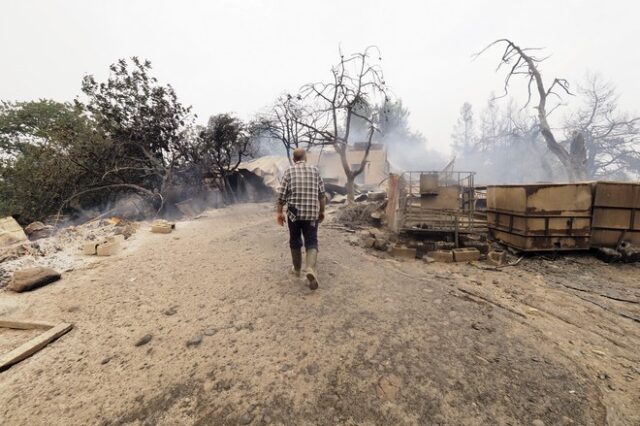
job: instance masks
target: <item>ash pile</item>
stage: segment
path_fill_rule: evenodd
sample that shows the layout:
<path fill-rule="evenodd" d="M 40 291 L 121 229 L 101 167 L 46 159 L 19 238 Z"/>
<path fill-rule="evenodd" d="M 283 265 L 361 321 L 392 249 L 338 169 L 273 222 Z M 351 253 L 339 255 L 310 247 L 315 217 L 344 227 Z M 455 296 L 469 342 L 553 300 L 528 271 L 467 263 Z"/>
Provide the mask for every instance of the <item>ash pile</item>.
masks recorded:
<path fill-rule="evenodd" d="M 123 241 L 131 237 L 139 227 L 138 223 L 119 217 L 101 217 L 77 225 L 69 224 L 66 219 L 56 224 L 56 217 L 44 222 L 34 222 L 22 228 L 14 218 L 8 217 L 0 219 L 0 289 L 7 287 L 10 283 L 16 272 L 38 268 L 43 272 L 48 271 L 54 271 L 58 273 L 68 272 L 88 262 L 87 256 L 83 256 L 83 245 L 89 242 L 99 242 L 117 238 Z"/>

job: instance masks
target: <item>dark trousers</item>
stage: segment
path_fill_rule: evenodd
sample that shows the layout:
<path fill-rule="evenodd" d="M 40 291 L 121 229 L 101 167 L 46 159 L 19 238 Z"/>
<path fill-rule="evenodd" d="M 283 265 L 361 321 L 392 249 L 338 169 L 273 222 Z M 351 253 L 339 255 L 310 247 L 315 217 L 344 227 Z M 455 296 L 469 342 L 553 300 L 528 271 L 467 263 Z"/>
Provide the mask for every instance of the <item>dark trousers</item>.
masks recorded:
<path fill-rule="evenodd" d="M 313 249 L 318 249 L 317 233 L 318 225 L 318 221 L 298 220 L 293 222 L 288 218 L 288 225 L 290 237 L 290 249 L 300 249 L 303 244 L 302 238 L 304 237 L 304 245 L 306 250 Z"/>

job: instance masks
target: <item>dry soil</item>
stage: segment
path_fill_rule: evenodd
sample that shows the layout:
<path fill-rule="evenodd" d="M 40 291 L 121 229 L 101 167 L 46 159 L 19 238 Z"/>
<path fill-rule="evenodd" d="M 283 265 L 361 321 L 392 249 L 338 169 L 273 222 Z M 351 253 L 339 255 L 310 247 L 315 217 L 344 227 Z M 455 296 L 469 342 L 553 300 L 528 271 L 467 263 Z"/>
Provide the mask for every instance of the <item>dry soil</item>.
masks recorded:
<path fill-rule="evenodd" d="M 525 259 L 517 266 L 493 270 L 486 264 L 426 264 L 420 261 L 397 261 L 347 243 L 351 235 L 323 226 L 320 231 L 320 288 L 312 293 L 303 282 L 288 276 L 289 260 L 286 231 L 275 224 L 271 206 L 257 204 L 212 211 L 197 220 L 179 222 L 173 234 L 152 234 L 143 226 L 116 256 L 103 258 L 64 274 L 61 281 L 26 294 L 0 293 L 0 317 L 74 323 L 73 330 L 28 359 L 0 374 L 0 423 L 4 425 L 339 425 L 640 425 L 640 267 L 633 265 L 608 265 L 587 256 Z"/>

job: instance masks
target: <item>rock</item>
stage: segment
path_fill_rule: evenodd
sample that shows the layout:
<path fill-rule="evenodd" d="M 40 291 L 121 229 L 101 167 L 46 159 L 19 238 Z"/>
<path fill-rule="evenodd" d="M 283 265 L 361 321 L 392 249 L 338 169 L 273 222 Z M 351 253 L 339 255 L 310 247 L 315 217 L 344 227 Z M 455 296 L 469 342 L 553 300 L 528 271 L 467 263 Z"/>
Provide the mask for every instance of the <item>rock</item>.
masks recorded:
<path fill-rule="evenodd" d="M 215 385 L 215 389 L 220 392 L 224 390 L 230 390 L 232 386 L 231 382 L 227 380 L 219 380 Z"/>
<path fill-rule="evenodd" d="M 146 334 L 138 340 L 135 344 L 136 347 L 142 346 L 150 342 L 151 341 L 153 336 L 150 334 Z"/>
<path fill-rule="evenodd" d="M 360 241 L 358 237 L 354 236 L 348 239 L 349 244 L 353 246 L 358 246 L 360 245 Z"/>
<path fill-rule="evenodd" d="M 21 226 L 17 222 L 13 217 L 9 216 L 8 217 L 0 218 L 0 247 L 4 247 L 23 242 L 27 242 L 27 237 Z"/>
<path fill-rule="evenodd" d="M 54 282 L 60 279 L 61 275 L 53 269 L 44 267 L 33 267 L 20 270 L 15 272 L 11 281 L 8 286 L 9 289 L 16 292 L 22 292 L 31 290 Z"/>
<path fill-rule="evenodd" d="M 177 313 L 176 307 L 174 306 L 172 306 L 167 309 L 166 308 L 163 312 L 164 315 L 171 316 Z"/>
<path fill-rule="evenodd" d="M 253 421 L 254 417 L 254 415 L 250 412 L 246 412 L 246 413 L 242 415 L 239 419 L 239 424 L 244 425 L 248 425 Z"/>
<path fill-rule="evenodd" d="M 382 239 L 384 234 L 383 231 L 377 228 L 371 228 L 367 231 L 369 235 L 375 239 Z"/>
<path fill-rule="evenodd" d="M 200 345 L 203 339 L 203 335 L 202 334 L 198 334 L 193 337 L 186 343 L 187 347 L 191 347 Z"/>
<path fill-rule="evenodd" d="M 306 370 L 307 374 L 314 376 L 315 375 L 320 371 L 320 368 L 318 364 L 314 362 L 313 362 L 306 367 Z"/>
<path fill-rule="evenodd" d="M 33 222 L 23 229 L 24 231 L 31 241 L 34 241 L 43 238 L 49 237 L 54 233 L 55 229 L 53 226 L 45 225 L 41 222 L 37 221 Z"/>
<path fill-rule="evenodd" d="M 374 247 L 376 243 L 376 239 L 374 238 L 366 238 L 368 239 L 364 240 L 363 245 L 364 248 L 372 248 Z"/>
<path fill-rule="evenodd" d="M 532 422 L 532 426 L 545 426 L 545 424 L 542 420 L 538 419 L 537 419 Z"/>
<path fill-rule="evenodd" d="M 385 240 L 382 240 L 376 239 L 373 248 L 380 251 L 387 251 L 389 247 L 389 242 Z"/>
<path fill-rule="evenodd" d="M 111 358 L 112 357 L 107 357 L 103 359 L 102 358 L 101 364 L 104 365 L 110 362 Z"/>
<path fill-rule="evenodd" d="M 640 261 L 640 248 L 635 246 L 630 243 L 625 241 L 619 245 L 618 250 L 622 255 L 624 262 L 631 263 Z"/>
<path fill-rule="evenodd" d="M 608 263 L 622 261 L 623 255 L 619 252 L 614 249 L 609 248 L 605 247 L 602 247 L 597 249 L 596 255 L 599 259 L 603 261 Z"/>
<path fill-rule="evenodd" d="M 207 329 L 202 333 L 206 336 L 212 336 L 216 334 L 217 332 L 217 330 L 215 329 Z"/>
<path fill-rule="evenodd" d="M 236 331 L 247 330 L 252 331 L 254 330 L 253 325 L 251 322 L 238 322 L 233 325 L 233 327 Z"/>

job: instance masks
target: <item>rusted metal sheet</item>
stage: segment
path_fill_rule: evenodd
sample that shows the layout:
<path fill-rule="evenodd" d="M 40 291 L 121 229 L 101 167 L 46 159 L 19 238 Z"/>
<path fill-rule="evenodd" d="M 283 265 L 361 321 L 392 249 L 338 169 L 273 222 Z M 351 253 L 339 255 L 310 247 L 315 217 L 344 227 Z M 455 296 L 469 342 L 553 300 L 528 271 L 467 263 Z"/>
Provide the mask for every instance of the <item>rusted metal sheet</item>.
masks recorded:
<path fill-rule="evenodd" d="M 420 174 L 420 194 L 437 194 L 439 189 L 439 177 L 438 173 L 429 173 L 428 172 Z"/>
<path fill-rule="evenodd" d="M 487 190 L 487 220 L 489 231 L 489 237 L 500 241 L 507 245 L 523 251 L 587 250 L 590 246 L 591 228 L 591 214 L 593 183 L 517 185 L 489 186 Z"/>
<path fill-rule="evenodd" d="M 593 209 L 591 246 L 596 247 L 617 247 L 620 242 L 624 240 L 640 247 L 640 184 L 623 182 L 597 182 L 595 186 Z"/>

